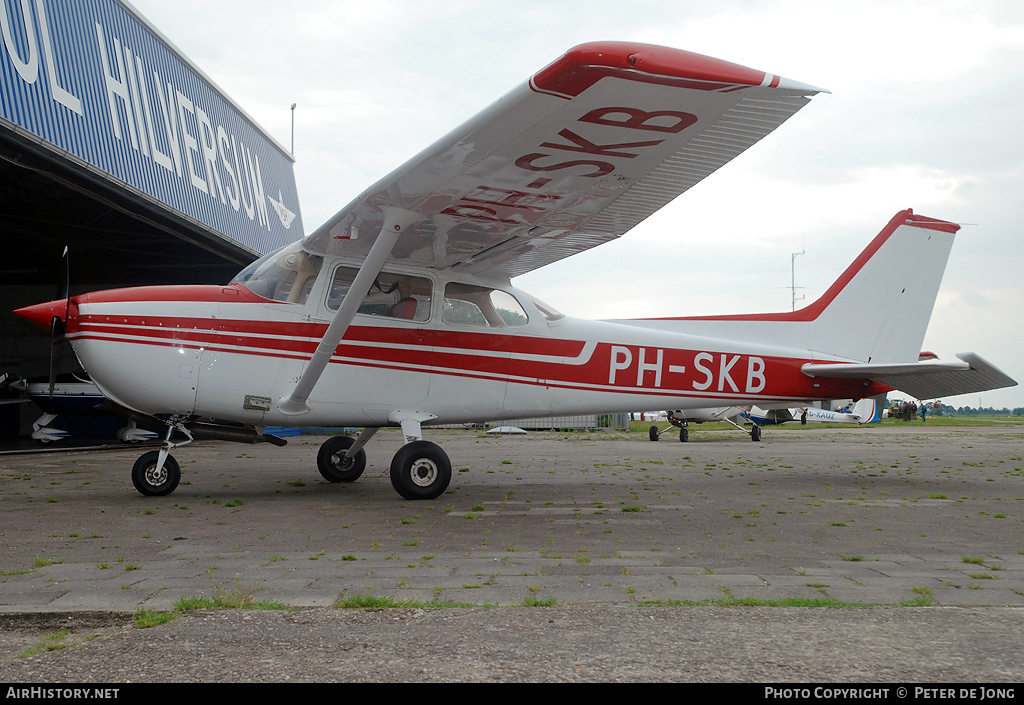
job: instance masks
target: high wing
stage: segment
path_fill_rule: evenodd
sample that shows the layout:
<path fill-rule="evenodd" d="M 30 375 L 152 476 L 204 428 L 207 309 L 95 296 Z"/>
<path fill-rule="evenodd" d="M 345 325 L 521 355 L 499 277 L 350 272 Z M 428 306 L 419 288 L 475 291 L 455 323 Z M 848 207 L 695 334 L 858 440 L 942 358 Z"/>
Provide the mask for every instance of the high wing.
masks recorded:
<path fill-rule="evenodd" d="M 925 400 L 1014 386 L 1016 382 L 986 360 L 973 353 L 958 353 L 959 362 L 930 361 L 901 364 L 842 363 L 836 364 L 804 364 L 801 369 L 807 376 L 838 379 L 868 379 L 882 383 L 921 400 Z"/>
<path fill-rule="evenodd" d="M 486 276 L 514 277 L 620 236 L 778 127 L 822 90 L 749 68 L 688 52 L 651 45 L 607 42 L 578 45 L 500 100 L 377 183 L 310 235 L 305 246 L 312 253 L 362 258 L 368 254 L 384 222 L 385 206 L 417 213 L 420 219 L 406 228 L 390 252 L 390 259 L 438 269 L 455 267 Z"/>
<path fill-rule="evenodd" d="M 303 247 L 311 253 L 362 259 L 359 271 L 349 289 L 366 293 L 387 260 L 438 269 L 460 268 L 475 275 L 510 278 L 614 239 L 761 139 L 807 103 L 820 89 L 726 62 L 683 51 L 643 44 L 593 43 L 574 48 L 512 92 L 376 184 L 309 236 Z M 292 392 L 278 402 L 278 410 L 289 415 L 308 411 L 308 397 L 354 317 L 361 297 L 346 296 Z"/>

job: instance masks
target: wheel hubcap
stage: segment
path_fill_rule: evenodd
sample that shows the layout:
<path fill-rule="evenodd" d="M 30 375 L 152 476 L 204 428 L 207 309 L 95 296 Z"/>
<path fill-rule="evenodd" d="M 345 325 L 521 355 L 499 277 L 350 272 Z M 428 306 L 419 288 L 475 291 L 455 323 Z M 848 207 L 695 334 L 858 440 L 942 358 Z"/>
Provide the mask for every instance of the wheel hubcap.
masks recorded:
<path fill-rule="evenodd" d="M 152 486 L 157 487 L 163 484 L 167 481 L 168 475 L 166 468 L 161 468 L 158 470 L 156 464 L 146 469 L 145 476 L 146 481 Z"/>
<path fill-rule="evenodd" d="M 432 461 L 428 459 L 419 459 L 413 462 L 410 475 L 413 483 L 418 486 L 423 487 L 427 487 L 434 483 L 438 476 L 438 469 L 436 464 Z"/>

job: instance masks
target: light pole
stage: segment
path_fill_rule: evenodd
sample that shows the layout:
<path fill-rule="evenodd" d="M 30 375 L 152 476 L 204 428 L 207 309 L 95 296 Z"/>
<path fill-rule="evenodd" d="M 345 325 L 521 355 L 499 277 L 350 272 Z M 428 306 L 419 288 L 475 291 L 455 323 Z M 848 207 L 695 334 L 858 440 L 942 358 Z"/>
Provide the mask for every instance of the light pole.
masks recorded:
<path fill-rule="evenodd" d="M 294 146 L 295 124 L 295 110 L 298 103 L 292 103 L 291 106 L 291 153 L 294 157 Z"/>

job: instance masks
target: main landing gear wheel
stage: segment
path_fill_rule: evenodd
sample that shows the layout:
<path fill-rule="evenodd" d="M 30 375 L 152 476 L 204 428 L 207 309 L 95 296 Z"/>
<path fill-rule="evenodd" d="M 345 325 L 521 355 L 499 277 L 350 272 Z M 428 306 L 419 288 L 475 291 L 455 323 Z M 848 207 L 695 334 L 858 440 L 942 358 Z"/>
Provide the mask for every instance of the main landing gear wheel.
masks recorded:
<path fill-rule="evenodd" d="M 162 468 L 158 469 L 160 451 L 155 450 L 143 454 L 135 463 L 132 470 L 132 480 L 135 487 L 141 494 L 149 496 L 163 496 L 172 493 L 179 483 L 181 474 L 179 464 L 172 456 L 167 455 Z"/>
<path fill-rule="evenodd" d="M 404 445 L 395 455 L 391 463 L 390 476 L 394 488 L 404 499 L 433 499 L 443 494 L 451 480 L 451 463 L 446 453 L 440 446 L 428 441 L 418 440 Z"/>
<path fill-rule="evenodd" d="M 660 433 L 657 426 L 651 426 L 649 430 L 649 437 L 650 441 L 658 441 Z"/>
<path fill-rule="evenodd" d="M 759 442 L 761 439 L 761 427 L 755 424 L 751 428 L 751 438 L 753 442 Z"/>
<path fill-rule="evenodd" d="M 685 427 L 680 428 L 679 438 L 680 442 L 688 442 L 688 429 Z"/>
<path fill-rule="evenodd" d="M 358 479 L 364 471 L 366 462 L 366 454 L 362 448 L 353 456 L 346 459 L 344 453 L 356 442 L 355 438 L 348 436 L 337 436 L 329 439 L 321 446 L 317 458 L 317 464 L 320 474 L 327 480 L 334 483 L 341 482 L 352 482 Z"/>

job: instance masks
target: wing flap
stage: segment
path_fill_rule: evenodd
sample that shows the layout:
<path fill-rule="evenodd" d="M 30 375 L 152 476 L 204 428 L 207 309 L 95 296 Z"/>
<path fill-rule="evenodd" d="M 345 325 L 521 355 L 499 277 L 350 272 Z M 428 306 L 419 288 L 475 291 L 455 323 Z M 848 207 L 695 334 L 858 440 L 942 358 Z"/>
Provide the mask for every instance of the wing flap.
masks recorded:
<path fill-rule="evenodd" d="M 897 364 L 876 364 L 866 363 L 844 364 L 804 364 L 801 369 L 807 376 L 840 379 L 867 379 L 885 384 L 918 399 L 925 400 L 1015 386 L 1017 382 L 983 358 L 973 353 L 958 353 L 956 363 L 933 360 L 915 363 Z"/>
<path fill-rule="evenodd" d="M 425 218 L 404 234 L 392 252 L 392 259 L 440 269 L 459 267 L 484 275 L 513 277 L 618 237 L 764 137 L 806 104 L 818 89 L 744 67 L 677 50 L 638 44 L 596 43 L 575 48 L 515 90 L 367 190 L 311 235 L 305 247 L 314 253 L 364 258 L 383 222 L 382 208 L 392 206 L 413 210 Z"/>

